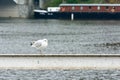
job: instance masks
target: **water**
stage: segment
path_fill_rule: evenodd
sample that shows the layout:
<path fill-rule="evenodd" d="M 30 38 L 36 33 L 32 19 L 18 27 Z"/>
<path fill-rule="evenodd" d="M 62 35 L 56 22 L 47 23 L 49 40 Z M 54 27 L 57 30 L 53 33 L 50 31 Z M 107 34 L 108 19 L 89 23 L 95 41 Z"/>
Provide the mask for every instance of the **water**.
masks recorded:
<path fill-rule="evenodd" d="M 120 78 L 120 70 L 0 70 L 0 80 L 119 80 Z"/>
<path fill-rule="evenodd" d="M 45 54 L 119 54 L 120 52 L 120 21 L 99 21 L 91 20 L 93 21 L 87 20 L 76 21 L 64 20 L 41 20 L 23 19 L 0 19 L 0 53 L 3 54 L 13 54 L 11 53 L 18 54 L 37 54 L 41 53 L 39 51 L 35 49 L 30 47 L 30 42 L 36 40 L 45 38 L 49 40 L 49 45 L 46 49 L 42 51 Z"/>
<path fill-rule="evenodd" d="M 40 52 L 39 51 L 35 49 L 30 47 L 30 42 L 36 40 L 45 38 L 49 40 L 49 45 L 44 51 L 43 49 L 43 53 L 48 54 L 70 54 L 68 53 L 75 54 L 88 54 L 86 53 L 93 54 L 119 54 L 120 52 L 120 21 L 99 21 L 92 20 L 94 21 L 87 20 L 83 21 L 83 20 L 76 21 L 62 20 L 40 20 L 20 19 L 0 19 L 0 54 L 13 54 L 11 53 L 18 54 L 31 54 L 29 53 L 35 54 L 39 54 Z M 37 70 L 18 70 L 4 69 L 0 69 L 0 80 L 119 80 L 120 78 L 120 70 Z"/>

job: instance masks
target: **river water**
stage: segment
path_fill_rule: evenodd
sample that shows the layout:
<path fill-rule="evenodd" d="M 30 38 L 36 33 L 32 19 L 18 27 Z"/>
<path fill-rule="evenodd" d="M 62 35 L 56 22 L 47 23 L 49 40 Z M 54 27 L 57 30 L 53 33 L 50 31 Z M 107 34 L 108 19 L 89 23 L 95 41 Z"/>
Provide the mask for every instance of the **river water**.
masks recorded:
<path fill-rule="evenodd" d="M 32 41 L 34 41 L 40 39 L 44 39 L 44 38 L 48 39 L 49 43 L 48 47 L 44 50 L 43 49 L 42 53 L 47 54 L 120 54 L 120 21 L 106 20 L 102 21 L 98 20 L 97 21 L 93 20 L 80 20 L 76 21 L 64 20 L 42 20 L 36 19 L 38 20 L 32 19 L 0 19 L 0 53 L 3 54 L 13 54 L 11 53 L 20 54 L 40 54 L 40 51 L 36 50 L 35 48 L 31 48 L 30 43 Z"/>
<path fill-rule="evenodd" d="M 118 70 L 0 70 L 0 80 L 119 80 L 120 78 L 120 71 Z"/>
<path fill-rule="evenodd" d="M 67 20 L 42 20 L 36 19 L 38 20 L 32 19 L 0 19 L 0 53 L 3 54 L 40 54 L 40 51 L 36 50 L 35 48 L 31 48 L 30 43 L 32 41 L 45 38 L 48 39 L 49 43 L 48 47 L 44 50 L 43 49 L 42 53 L 47 54 L 120 54 L 120 21 L 108 20 L 101 21 L 99 20 L 78 20 L 73 21 Z M 120 70 L 18 70 L 4 69 L 0 69 L 0 80 L 119 80 L 120 78 Z"/>

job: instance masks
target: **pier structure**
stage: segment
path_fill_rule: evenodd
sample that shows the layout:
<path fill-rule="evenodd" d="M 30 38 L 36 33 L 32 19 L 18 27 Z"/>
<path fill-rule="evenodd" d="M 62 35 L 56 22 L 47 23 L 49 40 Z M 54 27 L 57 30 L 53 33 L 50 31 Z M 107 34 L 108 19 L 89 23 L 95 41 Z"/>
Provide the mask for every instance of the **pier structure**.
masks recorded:
<path fill-rule="evenodd" d="M 45 0 L 0 0 L 0 17 L 9 18 L 14 18 L 12 17 L 19 18 L 29 18 L 33 16 L 34 14 L 34 12 L 33 12 L 35 8 L 36 5 L 38 9 L 39 8 L 42 8 L 45 2 Z"/>
<path fill-rule="evenodd" d="M 102 70 L 107 69 L 120 69 L 120 55 L 118 54 L 0 54 L 0 69 L 104 69 Z"/>

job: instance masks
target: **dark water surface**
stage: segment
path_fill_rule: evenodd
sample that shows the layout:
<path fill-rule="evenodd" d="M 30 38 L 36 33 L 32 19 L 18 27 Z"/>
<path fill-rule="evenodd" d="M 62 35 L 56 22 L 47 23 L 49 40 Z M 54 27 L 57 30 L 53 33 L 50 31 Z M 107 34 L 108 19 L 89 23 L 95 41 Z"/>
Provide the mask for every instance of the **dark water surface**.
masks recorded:
<path fill-rule="evenodd" d="M 0 53 L 3 54 L 13 54 L 11 53 L 20 54 L 27 54 L 31 53 L 35 54 L 38 53 L 39 55 L 39 51 L 35 49 L 30 47 L 30 42 L 36 40 L 45 38 L 49 40 L 49 45 L 43 52 L 43 53 L 48 54 L 89 54 L 120 54 L 120 21 L 118 21 L 106 20 L 107 21 L 91 20 L 93 21 L 87 20 L 72 21 L 66 20 L 41 20 L 23 19 L 0 19 Z"/>

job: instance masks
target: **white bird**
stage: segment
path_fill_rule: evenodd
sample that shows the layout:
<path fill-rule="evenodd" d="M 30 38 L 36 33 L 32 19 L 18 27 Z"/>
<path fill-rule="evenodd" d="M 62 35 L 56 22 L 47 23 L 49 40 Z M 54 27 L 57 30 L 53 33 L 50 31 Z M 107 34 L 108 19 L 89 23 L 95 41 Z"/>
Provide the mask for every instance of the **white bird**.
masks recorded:
<path fill-rule="evenodd" d="M 31 42 L 31 47 L 33 47 L 41 51 L 43 49 L 47 47 L 48 45 L 48 40 L 46 39 L 41 39 L 43 40 L 39 40 Z"/>

